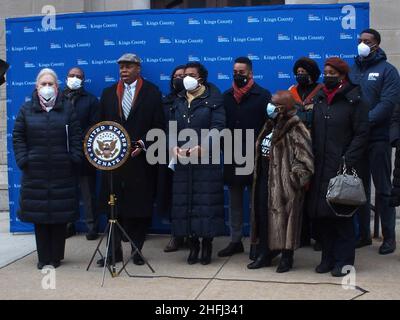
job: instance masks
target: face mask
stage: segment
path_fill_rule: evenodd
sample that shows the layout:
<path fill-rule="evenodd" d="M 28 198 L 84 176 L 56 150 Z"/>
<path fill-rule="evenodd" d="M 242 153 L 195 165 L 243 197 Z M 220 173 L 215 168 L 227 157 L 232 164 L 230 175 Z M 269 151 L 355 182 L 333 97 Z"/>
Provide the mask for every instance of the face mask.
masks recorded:
<path fill-rule="evenodd" d="M 233 76 L 234 82 L 237 87 L 241 88 L 245 86 L 248 82 L 248 80 L 247 76 L 239 74 L 237 74 Z"/>
<path fill-rule="evenodd" d="M 277 114 L 278 116 L 278 111 L 277 107 L 273 104 L 272 103 L 268 103 L 266 110 L 268 117 L 272 119 L 276 118 Z"/>
<path fill-rule="evenodd" d="M 309 79 L 309 75 L 305 74 L 297 74 L 296 77 L 296 79 L 299 85 L 304 86 L 308 85 L 310 83 Z"/>
<path fill-rule="evenodd" d="M 323 81 L 327 89 L 331 90 L 339 86 L 340 82 L 338 77 L 334 76 L 325 76 Z"/>
<path fill-rule="evenodd" d="M 181 78 L 176 78 L 174 79 L 173 80 L 173 87 L 175 90 L 175 92 L 179 92 L 185 89 L 184 85 L 183 84 L 183 79 Z"/>
<path fill-rule="evenodd" d="M 55 99 L 55 89 L 51 86 L 45 86 L 39 89 L 39 95 L 47 102 L 52 101 L 50 100 Z"/>
<path fill-rule="evenodd" d="M 358 52 L 359 56 L 363 57 L 367 57 L 370 53 L 371 52 L 371 48 L 367 45 L 365 43 L 361 42 L 358 46 Z"/>
<path fill-rule="evenodd" d="M 189 76 L 186 76 L 183 80 L 183 84 L 186 90 L 188 91 L 192 91 L 197 88 L 199 84 L 197 79 L 194 78 Z"/>
<path fill-rule="evenodd" d="M 82 80 L 76 77 L 68 77 L 67 80 L 67 85 L 71 90 L 75 90 L 80 88 L 82 84 Z"/>

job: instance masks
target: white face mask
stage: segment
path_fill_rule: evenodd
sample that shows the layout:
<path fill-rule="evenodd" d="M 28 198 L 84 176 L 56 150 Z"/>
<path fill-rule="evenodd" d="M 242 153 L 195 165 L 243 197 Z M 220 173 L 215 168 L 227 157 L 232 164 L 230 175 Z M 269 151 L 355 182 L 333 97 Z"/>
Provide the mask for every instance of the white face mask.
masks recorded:
<path fill-rule="evenodd" d="M 277 107 L 273 104 L 272 103 L 268 103 L 266 110 L 268 117 L 272 119 L 276 118 L 277 114 L 278 116 L 278 111 Z"/>
<path fill-rule="evenodd" d="M 184 86 L 187 91 L 192 91 L 197 88 L 199 84 L 197 79 L 194 78 L 189 76 L 186 76 L 183 80 L 183 82 Z"/>
<path fill-rule="evenodd" d="M 371 52 L 371 48 L 367 45 L 365 43 L 361 42 L 358 46 L 358 52 L 359 56 L 364 57 L 368 57 Z"/>
<path fill-rule="evenodd" d="M 54 87 L 50 86 L 45 86 L 39 89 L 39 95 L 47 102 L 51 101 L 51 100 L 55 99 L 55 91 Z"/>
<path fill-rule="evenodd" d="M 67 80 L 67 86 L 72 90 L 76 90 L 80 88 L 82 84 L 82 80 L 76 77 L 68 77 Z"/>

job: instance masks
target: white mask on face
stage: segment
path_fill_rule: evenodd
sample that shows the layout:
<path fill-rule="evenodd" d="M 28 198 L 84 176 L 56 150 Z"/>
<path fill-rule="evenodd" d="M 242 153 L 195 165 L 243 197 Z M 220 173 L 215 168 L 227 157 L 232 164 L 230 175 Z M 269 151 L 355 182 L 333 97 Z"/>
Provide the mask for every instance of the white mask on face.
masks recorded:
<path fill-rule="evenodd" d="M 80 88 L 82 84 L 82 80 L 76 77 L 68 77 L 67 80 L 67 86 L 72 90 L 76 90 Z"/>
<path fill-rule="evenodd" d="M 54 87 L 50 86 L 45 86 L 39 89 L 39 95 L 47 102 L 51 101 L 51 100 L 55 99 L 55 91 Z"/>
<path fill-rule="evenodd" d="M 191 91 L 197 88 L 199 83 L 198 84 L 198 80 L 192 77 L 188 76 L 186 76 L 183 80 L 183 82 L 184 86 L 187 91 Z"/>
<path fill-rule="evenodd" d="M 365 43 L 361 42 L 358 46 L 358 52 L 359 56 L 363 57 L 367 57 L 371 52 L 371 48 L 367 45 Z"/>

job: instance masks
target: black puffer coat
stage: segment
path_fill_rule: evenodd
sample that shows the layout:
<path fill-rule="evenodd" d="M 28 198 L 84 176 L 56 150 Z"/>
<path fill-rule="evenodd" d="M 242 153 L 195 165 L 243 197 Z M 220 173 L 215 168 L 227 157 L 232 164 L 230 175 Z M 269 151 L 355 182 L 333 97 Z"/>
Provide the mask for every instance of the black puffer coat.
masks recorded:
<path fill-rule="evenodd" d="M 176 236 L 183 236 L 190 235 L 200 237 L 212 237 L 224 234 L 224 192 L 222 166 L 217 164 L 176 164 L 173 179 L 173 194 L 171 218 L 172 222 L 172 233 Z M 190 128 L 195 130 L 199 135 L 201 129 L 213 129 L 222 130 L 225 126 L 225 113 L 222 101 L 222 96 L 219 91 L 215 86 L 207 86 L 206 90 L 202 95 L 191 102 L 190 108 L 188 108 L 188 102 L 185 96 L 185 92 L 181 92 L 171 108 L 169 119 L 177 121 L 177 126 L 178 132 L 186 128 Z M 182 146 L 185 142 L 178 142 L 178 146 Z"/>
<path fill-rule="evenodd" d="M 78 204 L 78 169 L 83 157 L 82 150 L 81 129 L 76 115 L 70 103 L 60 93 L 53 109 L 49 112 L 44 111 L 41 107 L 38 100 L 37 91 L 32 94 L 32 100 L 22 106 L 16 120 L 13 132 L 13 144 L 16 162 L 18 166 L 23 172 L 21 184 L 20 205 L 18 216 L 22 221 L 43 224 L 65 223 L 74 221 L 79 217 Z"/>
<path fill-rule="evenodd" d="M 312 131 L 311 130 L 314 158 L 314 165 L 315 169 L 314 174 L 308 194 L 308 212 L 312 218 L 318 218 L 337 217 L 329 207 L 326 202 L 326 196 L 328 184 L 330 179 L 336 176 L 339 168 L 343 162 L 342 157 L 345 156 L 347 166 L 355 168 L 359 174 L 365 171 L 362 164 L 365 160 L 362 158 L 367 147 L 369 135 L 368 110 L 368 105 L 361 100 L 361 94 L 360 87 L 347 82 L 347 84 L 339 90 L 334 97 L 331 105 L 328 105 L 327 99 L 325 94 L 322 90 L 315 96 L 314 101 Z"/>

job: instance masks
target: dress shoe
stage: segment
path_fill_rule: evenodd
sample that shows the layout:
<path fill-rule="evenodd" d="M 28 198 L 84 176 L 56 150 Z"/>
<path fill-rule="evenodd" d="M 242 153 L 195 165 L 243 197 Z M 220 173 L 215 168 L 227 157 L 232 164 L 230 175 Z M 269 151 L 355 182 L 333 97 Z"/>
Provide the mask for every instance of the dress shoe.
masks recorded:
<path fill-rule="evenodd" d="M 331 275 L 334 277 L 342 277 L 347 275 L 349 273 L 342 272 L 342 267 L 340 266 L 335 266 L 331 271 Z"/>
<path fill-rule="evenodd" d="M 91 231 L 86 234 L 86 239 L 89 241 L 96 240 L 98 237 L 98 233 L 93 231 Z"/>
<path fill-rule="evenodd" d="M 361 238 L 357 241 L 356 246 L 356 248 L 363 248 L 361 247 L 372 245 L 372 239 L 370 238 Z"/>
<path fill-rule="evenodd" d="M 115 263 L 122 262 L 123 260 L 122 250 L 121 250 L 115 253 Z M 104 267 L 105 262 L 105 258 L 100 258 L 102 259 L 97 260 L 97 265 L 100 267 Z M 109 256 L 107 258 L 107 263 L 110 264 L 112 263 L 112 258 L 113 257 Z"/>
<path fill-rule="evenodd" d="M 277 273 L 281 273 L 288 272 L 293 266 L 293 250 L 282 250 L 282 254 L 280 262 L 276 270 Z"/>
<path fill-rule="evenodd" d="M 134 253 L 133 259 L 133 263 L 136 265 L 144 265 L 145 263 L 145 262 L 141 256 L 137 253 L 135 255 Z"/>
<path fill-rule="evenodd" d="M 247 266 L 248 269 L 258 269 L 263 267 L 267 267 L 271 266 L 271 257 L 268 255 L 262 254 L 258 256 L 256 260 L 249 264 Z"/>
<path fill-rule="evenodd" d="M 198 239 L 193 239 L 193 238 L 188 240 L 190 250 L 189 255 L 187 259 L 187 263 L 191 265 L 197 263 L 198 261 L 198 257 L 200 249 L 200 244 Z"/>
<path fill-rule="evenodd" d="M 218 257 L 226 257 L 231 256 L 237 253 L 241 253 L 244 252 L 244 248 L 242 243 L 241 241 L 239 242 L 230 242 L 228 246 L 218 252 Z"/>
<path fill-rule="evenodd" d="M 164 248 L 164 252 L 174 252 L 179 250 L 179 248 L 183 247 L 184 243 L 184 238 L 182 237 L 177 237 L 171 236 L 170 240 L 166 247 Z"/>
<path fill-rule="evenodd" d="M 51 262 L 50 261 L 50 266 L 51 264 L 54 268 L 58 268 L 61 264 L 61 263 L 58 259 L 57 261 Z"/>
<path fill-rule="evenodd" d="M 200 263 L 203 265 L 206 265 L 210 264 L 211 260 L 212 252 L 212 240 L 210 239 L 203 239 L 202 242 L 202 246 Z"/>
<path fill-rule="evenodd" d="M 382 244 L 379 249 L 379 254 L 384 255 L 389 254 L 394 252 L 396 248 L 396 241 L 394 240 L 384 240 Z"/>
<path fill-rule="evenodd" d="M 321 263 L 315 268 L 315 272 L 317 273 L 324 274 L 322 273 L 327 273 L 331 271 L 332 271 L 333 267 L 333 266 L 327 263 L 321 262 L 323 263 Z"/>

